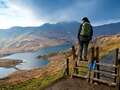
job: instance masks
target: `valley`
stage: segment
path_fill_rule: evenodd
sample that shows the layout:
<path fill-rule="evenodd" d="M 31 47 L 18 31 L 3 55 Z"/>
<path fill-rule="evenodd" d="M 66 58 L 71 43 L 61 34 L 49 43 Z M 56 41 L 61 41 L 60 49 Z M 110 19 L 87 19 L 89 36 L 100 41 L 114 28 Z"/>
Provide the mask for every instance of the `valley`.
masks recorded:
<path fill-rule="evenodd" d="M 1 39 L 0 44 L 0 57 L 1 55 L 0 64 L 0 71 L 5 73 L 1 73 L 0 86 L 2 88 L 9 88 L 13 89 L 24 88 L 30 88 L 34 87 L 36 88 L 40 88 L 40 89 L 49 85 L 49 84 L 62 77 L 65 60 L 65 57 L 64 52 L 74 45 L 78 48 L 77 41 L 77 34 L 79 26 L 79 23 L 73 22 L 71 23 L 64 23 L 50 24 L 46 24 L 40 27 L 17 27 L 11 28 L 11 32 L 10 30 L 0 30 L 1 34 L 2 32 L 2 35 L 0 35 Z M 90 48 L 92 45 L 99 46 L 100 48 L 100 57 L 102 57 L 106 55 L 111 51 L 116 48 L 120 48 L 120 33 L 118 29 L 120 23 L 115 23 L 117 24 L 111 24 L 100 26 L 94 27 L 94 32 L 93 43 L 90 44 Z M 110 34 L 109 30 L 112 26 L 112 30 L 113 30 Z M 21 83 L 17 86 L 16 83 Z"/>

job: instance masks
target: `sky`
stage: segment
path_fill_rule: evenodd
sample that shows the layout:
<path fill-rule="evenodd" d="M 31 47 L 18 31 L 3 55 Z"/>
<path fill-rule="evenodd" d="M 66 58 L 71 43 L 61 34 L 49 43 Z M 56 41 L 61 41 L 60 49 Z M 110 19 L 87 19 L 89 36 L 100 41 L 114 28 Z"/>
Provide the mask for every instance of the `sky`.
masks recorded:
<path fill-rule="evenodd" d="M 0 0 L 0 29 L 11 28 L 9 27 L 18 26 L 24 26 L 22 27 L 29 26 L 39 26 L 45 23 L 54 23 L 68 21 L 66 22 L 72 21 L 76 21 L 80 22 L 82 18 L 82 17 L 87 16 L 93 25 L 100 25 L 110 23 L 120 22 L 120 0 Z"/>

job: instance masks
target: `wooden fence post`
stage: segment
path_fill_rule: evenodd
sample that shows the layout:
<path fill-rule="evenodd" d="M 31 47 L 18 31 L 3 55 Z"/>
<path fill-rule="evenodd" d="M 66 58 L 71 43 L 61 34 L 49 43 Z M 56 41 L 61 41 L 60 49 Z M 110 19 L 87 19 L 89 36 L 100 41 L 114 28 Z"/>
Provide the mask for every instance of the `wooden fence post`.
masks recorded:
<path fill-rule="evenodd" d="M 96 58 L 95 56 L 96 60 L 96 64 L 97 63 L 99 63 L 99 47 L 96 47 Z M 97 79 L 100 79 L 100 73 L 97 73 Z M 97 64 L 97 67 L 96 67 L 99 72 L 100 68 L 99 64 Z"/>
<path fill-rule="evenodd" d="M 118 90 L 120 87 L 120 59 L 119 57 L 118 63 L 119 67 L 118 68 L 118 81 L 119 79 L 118 86 Z"/>
<path fill-rule="evenodd" d="M 91 64 L 94 58 L 94 53 L 95 55 L 94 51 L 94 47 L 91 47 L 91 61 L 90 62 Z M 91 82 L 89 81 L 94 82 L 92 81 L 91 80 L 91 69 L 89 67 L 89 69 L 88 76 L 89 74 L 88 78 L 88 82 Z"/>
<path fill-rule="evenodd" d="M 67 67 L 66 68 L 66 72 L 68 76 L 69 74 L 69 59 L 67 57 L 66 61 L 66 65 Z"/>
<path fill-rule="evenodd" d="M 95 55 L 94 48 L 93 46 L 91 49 L 91 60 L 93 60 Z"/>
<path fill-rule="evenodd" d="M 74 46 L 72 46 L 72 51 L 74 63 L 74 67 L 77 67 L 77 63 L 76 56 L 76 51 Z M 78 69 L 76 68 L 74 68 L 74 71 L 77 75 L 78 73 Z"/>
<path fill-rule="evenodd" d="M 73 60 L 75 60 L 76 54 L 75 55 L 76 50 L 75 52 L 75 47 L 73 45 L 72 48 Z"/>
<path fill-rule="evenodd" d="M 95 56 L 95 48 L 93 46 L 91 49 L 91 62 L 94 60 Z"/>
<path fill-rule="evenodd" d="M 117 48 L 115 54 L 115 66 L 117 66 L 119 62 L 118 59 L 119 48 Z M 118 70 L 119 69 L 115 68 L 115 74 L 117 74 Z M 114 80 L 115 84 L 117 81 L 117 77 L 115 77 Z"/>

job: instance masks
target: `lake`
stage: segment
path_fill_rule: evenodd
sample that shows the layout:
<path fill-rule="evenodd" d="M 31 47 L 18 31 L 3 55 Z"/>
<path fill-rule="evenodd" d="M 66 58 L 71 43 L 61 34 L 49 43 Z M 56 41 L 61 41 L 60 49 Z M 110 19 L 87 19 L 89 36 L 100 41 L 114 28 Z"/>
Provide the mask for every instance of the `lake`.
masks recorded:
<path fill-rule="evenodd" d="M 23 60 L 23 63 L 21 63 L 17 65 L 14 67 L 7 68 L 5 67 L 0 67 L 0 78 L 4 78 L 8 76 L 13 73 L 19 69 L 22 70 L 28 70 L 38 68 L 40 68 L 48 64 L 50 62 L 46 59 L 47 60 L 43 59 L 40 59 L 36 57 L 40 55 L 42 56 L 45 55 L 52 53 L 55 53 L 69 49 L 71 46 L 71 44 L 67 43 L 64 44 L 55 46 L 54 46 L 46 48 L 43 48 L 38 50 L 34 52 L 30 52 L 20 53 L 13 54 L 8 56 L 2 57 L 2 59 L 14 59 Z M 17 70 L 16 69 L 17 67 Z"/>
<path fill-rule="evenodd" d="M 17 65 L 14 67 L 7 68 L 3 67 L 0 67 L 0 79 L 4 78 L 8 76 L 13 73 L 19 69 L 22 70 L 28 70 L 32 69 L 39 68 L 46 66 L 49 62 L 49 60 L 45 59 L 40 58 L 42 59 L 36 58 L 40 55 L 41 56 L 46 55 L 52 53 L 56 53 L 62 51 L 64 51 L 68 49 L 73 45 L 66 43 L 65 44 L 54 46 L 46 48 L 43 48 L 38 50 L 34 52 L 28 52 L 22 53 L 18 53 L 3 57 L 3 59 L 14 59 L 23 60 L 23 63 L 21 63 Z M 115 52 L 113 51 L 108 54 L 109 55 L 104 56 L 100 62 L 103 63 L 107 63 L 111 64 L 115 61 L 113 61 L 115 57 L 114 57 L 115 55 L 114 54 Z M 102 67 L 101 69 L 103 69 Z M 17 70 L 16 69 L 17 67 Z"/>

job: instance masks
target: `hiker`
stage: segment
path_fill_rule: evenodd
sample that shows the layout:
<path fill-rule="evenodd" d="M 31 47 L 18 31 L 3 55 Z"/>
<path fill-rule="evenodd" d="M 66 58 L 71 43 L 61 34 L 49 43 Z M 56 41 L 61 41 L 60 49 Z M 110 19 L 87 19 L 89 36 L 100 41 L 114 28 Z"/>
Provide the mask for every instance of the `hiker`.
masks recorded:
<path fill-rule="evenodd" d="M 88 48 L 89 43 L 92 38 L 93 34 L 93 30 L 91 25 L 90 22 L 87 17 L 84 17 L 82 20 L 79 30 L 78 35 L 78 40 L 80 47 L 78 58 L 79 60 L 83 60 L 82 55 L 84 54 L 84 60 L 87 60 L 87 56 Z M 83 53 L 83 52 L 84 52 L 85 53 Z"/>

